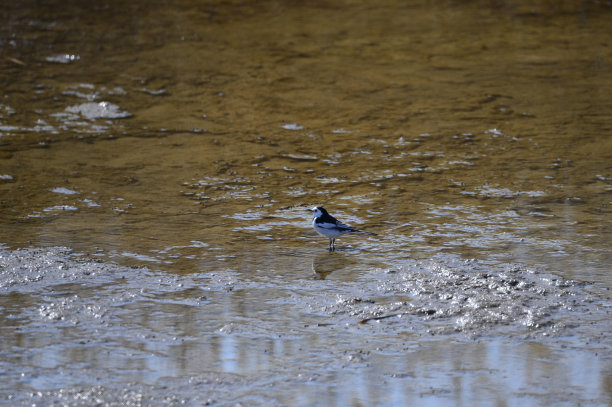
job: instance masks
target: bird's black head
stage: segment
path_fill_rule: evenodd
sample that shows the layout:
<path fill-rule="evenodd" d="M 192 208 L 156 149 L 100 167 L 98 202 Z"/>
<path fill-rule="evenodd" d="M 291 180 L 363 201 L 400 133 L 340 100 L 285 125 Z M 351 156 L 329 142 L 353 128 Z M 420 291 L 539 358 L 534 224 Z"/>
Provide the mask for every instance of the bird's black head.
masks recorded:
<path fill-rule="evenodd" d="M 328 215 L 328 214 L 324 207 L 318 206 L 311 209 L 311 212 L 312 210 L 314 216 L 317 217 Z"/>

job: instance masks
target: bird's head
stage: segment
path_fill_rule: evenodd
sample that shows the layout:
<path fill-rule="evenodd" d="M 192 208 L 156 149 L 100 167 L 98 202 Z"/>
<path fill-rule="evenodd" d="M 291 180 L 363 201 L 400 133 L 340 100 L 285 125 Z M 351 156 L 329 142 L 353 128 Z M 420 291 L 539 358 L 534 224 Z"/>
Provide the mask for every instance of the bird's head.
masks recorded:
<path fill-rule="evenodd" d="M 318 206 L 313 208 L 309 210 L 312 212 L 314 217 L 319 217 L 325 214 L 327 214 L 327 211 L 322 207 Z"/>

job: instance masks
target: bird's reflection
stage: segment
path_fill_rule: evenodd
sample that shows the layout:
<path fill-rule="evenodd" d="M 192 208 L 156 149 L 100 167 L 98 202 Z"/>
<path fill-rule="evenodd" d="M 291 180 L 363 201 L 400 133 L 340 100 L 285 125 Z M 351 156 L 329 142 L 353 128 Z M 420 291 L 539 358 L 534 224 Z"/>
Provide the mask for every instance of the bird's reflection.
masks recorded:
<path fill-rule="evenodd" d="M 321 280 L 325 280 L 327 276 L 336 271 L 345 268 L 350 264 L 354 262 L 341 251 L 333 251 L 329 252 L 325 251 L 326 252 L 321 252 L 313 257 L 312 264 L 312 269 L 315 275 L 314 279 Z"/>

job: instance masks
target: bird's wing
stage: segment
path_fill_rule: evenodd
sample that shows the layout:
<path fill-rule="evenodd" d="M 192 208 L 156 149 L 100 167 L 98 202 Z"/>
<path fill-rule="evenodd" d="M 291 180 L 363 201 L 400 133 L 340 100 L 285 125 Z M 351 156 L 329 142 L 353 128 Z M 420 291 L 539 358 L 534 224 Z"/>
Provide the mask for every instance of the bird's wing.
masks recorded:
<path fill-rule="evenodd" d="M 335 228 L 336 228 L 343 231 L 355 231 L 356 229 L 339 221 L 336 220 Z"/>
<path fill-rule="evenodd" d="M 340 221 L 336 221 L 336 228 L 342 231 L 352 232 L 377 236 L 379 236 L 378 235 L 374 233 L 361 230 L 359 230 L 351 226 L 344 224 Z"/>
<path fill-rule="evenodd" d="M 334 222 L 318 221 L 317 220 L 316 225 L 319 227 L 326 229 L 337 229 L 337 223 Z"/>
<path fill-rule="evenodd" d="M 345 224 L 339 221 L 334 217 L 328 214 L 322 218 L 324 219 L 319 218 L 315 220 L 317 226 L 326 229 L 334 229 L 343 232 L 350 232 L 366 234 L 374 236 L 379 236 L 375 233 L 359 230 L 351 226 Z"/>
<path fill-rule="evenodd" d="M 318 228 L 319 227 L 325 229 L 344 231 L 353 231 L 354 229 L 353 228 L 338 221 L 334 218 L 330 219 L 317 219 L 315 222 Z"/>

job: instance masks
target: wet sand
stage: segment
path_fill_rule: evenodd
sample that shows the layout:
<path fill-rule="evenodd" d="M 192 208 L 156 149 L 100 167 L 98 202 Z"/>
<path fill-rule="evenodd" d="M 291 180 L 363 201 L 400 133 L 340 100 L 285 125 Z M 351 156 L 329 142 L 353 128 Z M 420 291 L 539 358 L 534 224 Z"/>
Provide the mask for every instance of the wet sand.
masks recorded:
<path fill-rule="evenodd" d="M 40 250 L 3 251 L 0 255 L 2 300 L 4 314 L 2 364 L 6 382 L 0 393 L 4 401 L 17 405 L 62 403 L 73 405 L 135 403 L 139 405 L 219 404 L 286 405 L 347 405 L 356 401 L 388 405 L 498 402 L 508 397 L 529 404 L 599 404 L 606 391 L 602 373 L 608 363 L 610 310 L 606 300 L 585 293 L 586 285 L 515 265 L 500 268 L 450 257 L 442 261 L 406 261 L 401 269 L 373 271 L 354 281 L 335 282 L 304 276 L 269 278 L 264 275 L 245 277 L 227 270 L 178 276 L 142 268 L 129 268 L 85 259 L 62 247 Z"/>
<path fill-rule="evenodd" d="M 603 4 L 395 2 L 227 3 L 182 1 L 175 3 L 20 2 L 0 5 L 0 231 L 0 371 L 4 372 L 0 400 L 5 405 L 50 405 L 364 405 L 607 405 L 611 404 L 611 234 L 612 90 L 610 6 Z M 313 233 L 307 208 L 318 203 L 344 221 L 381 235 L 341 237 L 334 253 L 327 252 L 327 240 Z"/>

